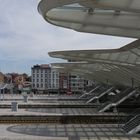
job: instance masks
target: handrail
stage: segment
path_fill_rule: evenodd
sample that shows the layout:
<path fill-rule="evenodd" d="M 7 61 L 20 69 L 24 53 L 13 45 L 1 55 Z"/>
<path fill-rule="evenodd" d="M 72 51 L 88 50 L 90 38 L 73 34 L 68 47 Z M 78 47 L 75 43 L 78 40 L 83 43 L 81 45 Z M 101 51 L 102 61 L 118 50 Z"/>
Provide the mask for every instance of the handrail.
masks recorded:
<path fill-rule="evenodd" d="M 114 99 L 111 101 L 109 101 L 102 105 L 99 109 L 100 112 L 102 112 L 106 110 L 104 109 L 109 109 L 112 105 L 112 107 L 118 105 L 119 104 L 128 98 L 135 93 L 136 93 L 137 89 L 128 88 L 126 89 L 122 92 L 114 96 Z M 107 107 L 108 105 L 108 108 Z"/>
<path fill-rule="evenodd" d="M 110 92 L 115 88 L 113 87 L 109 87 L 111 88 L 107 88 L 102 91 L 102 90 L 99 92 L 94 93 L 92 97 L 92 98 L 89 99 L 86 103 L 86 104 L 92 102 L 92 101 L 101 97 L 109 92 Z"/>
<path fill-rule="evenodd" d="M 140 115 L 137 115 L 135 116 L 130 120 L 122 127 L 125 132 L 129 133 L 138 126 L 140 125 Z M 132 133 L 135 133 L 139 130 L 136 130 Z"/>

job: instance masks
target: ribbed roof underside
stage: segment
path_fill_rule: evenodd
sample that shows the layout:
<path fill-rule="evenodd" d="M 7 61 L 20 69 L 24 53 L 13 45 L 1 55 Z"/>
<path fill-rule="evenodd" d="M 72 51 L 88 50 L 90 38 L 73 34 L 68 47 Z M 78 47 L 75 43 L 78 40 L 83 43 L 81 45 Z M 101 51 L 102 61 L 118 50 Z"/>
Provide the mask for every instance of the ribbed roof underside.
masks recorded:
<path fill-rule="evenodd" d="M 40 13 L 47 21 L 55 25 L 60 26 L 67 28 L 69 28 L 80 32 L 84 32 L 100 34 L 119 36 L 127 37 L 138 38 L 140 37 L 140 17 L 139 19 L 140 13 L 140 0 L 42 0 L 39 4 L 38 9 Z"/>
<path fill-rule="evenodd" d="M 50 52 L 49 54 L 51 57 L 60 58 L 73 61 L 78 61 L 75 63 L 61 64 L 52 64 L 55 66 L 60 67 L 70 72 L 76 72 L 80 74 L 80 73 L 85 75 L 91 79 L 104 82 L 109 81 L 114 84 L 121 83 L 119 84 L 129 85 L 129 86 L 135 83 L 135 86 L 139 86 L 140 84 L 140 40 L 137 40 L 119 49 L 98 50 L 86 50 L 66 51 Z M 81 63 L 76 63 L 78 62 L 80 62 Z"/>
<path fill-rule="evenodd" d="M 45 20 L 52 24 L 63 27 L 75 30 L 75 31 L 91 33 L 110 35 L 116 36 L 136 38 L 140 38 L 140 0 L 41 0 L 38 6 L 39 13 L 43 16 Z M 113 84 L 121 84 L 129 86 L 139 86 L 140 84 L 140 41 L 139 39 L 119 49 L 99 50 L 87 50 L 67 51 L 51 52 L 48 54 L 52 57 L 64 59 L 74 61 L 77 63 L 67 63 L 51 64 L 59 70 L 68 72 L 77 73 L 82 76 L 88 79 L 95 80 L 101 82 Z"/>

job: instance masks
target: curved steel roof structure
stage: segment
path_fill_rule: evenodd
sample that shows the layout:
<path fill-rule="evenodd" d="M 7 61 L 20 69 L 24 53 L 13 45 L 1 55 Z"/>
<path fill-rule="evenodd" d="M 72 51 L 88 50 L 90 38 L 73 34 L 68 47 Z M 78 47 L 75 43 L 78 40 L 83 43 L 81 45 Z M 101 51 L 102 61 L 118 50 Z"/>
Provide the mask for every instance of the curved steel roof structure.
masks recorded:
<path fill-rule="evenodd" d="M 139 68 L 132 66 L 122 66 L 113 64 L 99 63 L 83 63 L 79 62 L 81 63 L 53 63 L 52 66 L 57 69 L 60 69 L 61 72 L 62 70 L 66 72 L 72 73 L 76 73 L 81 76 L 91 80 L 93 80 L 104 83 L 113 84 L 123 85 L 130 86 L 136 86 L 136 87 L 140 85 L 140 74 L 139 74 L 134 71 L 139 70 Z"/>
<path fill-rule="evenodd" d="M 75 30 L 80 32 L 84 32 L 101 34 L 119 36 L 125 37 L 140 38 L 140 0 L 41 0 L 38 6 L 39 13 L 43 16 L 45 20 L 52 24 L 63 27 Z M 52 57 L 65 59 L 75 61 L 81 61 L 80 63 L 54 64 L 53 65 L 62 69 L 67 72 L 77 73 L 89 79 L 95 80 L 100 82 L 104 82 L 109 81 L 110 84 L 121 84 L 129 86 L 140 86 L 140 73 L 139 75 L 140 67 L 140 40 L 137 40 L 123 47 L 118 49 L 98 50 L 87 50 L 67 51 L 51 52 L 48 54 Z"/>
<path fill-rule="evenodd" d="M 139 86 L 140 84 L 140 72 L 139 74 L 140 68 L 140 40 L 137 40 L 123 47 L 118 49 L 98 50 L 87 50 L 69 51 L 65 51 L 51 52 L 48 54 L 52 57 L 65 59 L 75 61 L 81 61 L 78 65 L 78 63 L 59 64 L 55 64 L 55 66 L 62 67 L 67 71 L 83 73 L 92 79 L 97 80 L 95 81 L 105 82 L 108 80 L 113 84 L 121 84 L 131 86 L 133 81 L 135 81 L 135 86 Z M 83 61 L 85 62 L 87 63 L 83 63 Z"/>
<path fill-rule="evenodd" d="M 94 62 L 98 62 L 98 63 L 102 62 L 110 64 L 127 65 L 135 65 L 139 66 L 140 64 L 140 39 L 139 39 L 123 47 L 118 49 L 114 49 L 98 50 L 81 50 L 63 51 L 49 52 L 49 55 L 52 57 L 64 59 L 76 61 L 81 61 Z"/>
<path fill-rule="evenodd" d="M 84 32 L 100 34 L 119 36 L 136 38 L 140 38 L 140 17 L 139 19 L 140 13 L 140 1 L 138 0 L 41 0 L 38 6 L 39 13 L 44 17 L 44 19 L 52 24 L 63 27 L 72 29 L 80 32 Z"/>

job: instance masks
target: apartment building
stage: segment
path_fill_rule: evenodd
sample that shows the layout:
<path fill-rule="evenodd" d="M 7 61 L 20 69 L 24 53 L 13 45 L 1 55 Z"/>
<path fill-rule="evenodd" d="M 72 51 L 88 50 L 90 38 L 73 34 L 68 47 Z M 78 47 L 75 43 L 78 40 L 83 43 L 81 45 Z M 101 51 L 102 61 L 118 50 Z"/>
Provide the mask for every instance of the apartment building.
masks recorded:
<path fill-rule="evenodd" d="M 58 72 L 57 70 L 50 68 L 52 67 L 48 64 L 44 64 L 42 65 L 34 65 L 31 69 L 31 74 L 32 88 L 33 90 L 37 90 L 41 92 L 50 92 L 69 93 L 67 92 L 75 93 L 79 93 L 84 90 L 86 85 L 87 85 L 87 80 L 84 80 L 86 79 L 80 77 L 80 76 L 67 73 Z"/>
<path fill-rule="evenodd" d="M 87 85 L 87 80 L 83 79 L 85 78 L 80 77 L 77 75 L 75 75 L 67 73 L 60 73 L 59 76 L 59 80 L 60 84 L 59 82 L 60 88 L 60 92 L 63 93 L 71 92 L 72 93 L 76 93 L 80 92 L 84 90 L 86 85 Z"/>
<path fill-rule="evenodd" d="M 32 85 L 32 89 L 36 89 L 40 91 L 44 91 L 48 92 L 52 91 L 53 92 L 58 91 L 59 87 L 59 72 L 58 72 L 50 67 L 50 65 L 44 64 L 45 65 L 41 64 L 43 65 L 34 65 L 31 69 L 31 77 Z"/>
<path fill-rule="evenodd" d="M 69 79 L 68 77 L 69 81 L 69 85 L 70 91 L 74 93 L 75 91 L 75 93 L 83 91 L 86 85 L 84 84 L 86 84 L 86 80 L 84 78 L 80 77 L 77 75 L 69 75 Z"/>

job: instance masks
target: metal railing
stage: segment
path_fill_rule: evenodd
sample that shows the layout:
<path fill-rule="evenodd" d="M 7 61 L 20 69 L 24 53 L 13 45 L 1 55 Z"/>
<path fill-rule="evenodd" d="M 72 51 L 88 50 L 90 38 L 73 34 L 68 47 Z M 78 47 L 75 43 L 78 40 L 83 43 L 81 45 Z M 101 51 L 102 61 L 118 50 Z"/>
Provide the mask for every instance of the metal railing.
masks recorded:
<path fill-rule="evenodd" d="M 110 92 L 115 88 L 113 87 L 109 87 L 107 88 L 106 88 L 102 90 L 101 89 L 99 93 L 99 91 L 94 93 L 92 97 L 92 98 L 89 99 L 86 103 L 86 104 L 91 102 L 95 100 L 95 99 L 99 99 L 100 98 L 106 94 Z"/>
<path fill-rule="evenodd" d="M 136 93 L 137 89 L 128 88 L 126 89 L 122 92 L 121 92 L 118 94 L 114 95 L 114 98 L 110 101 L 107 102 L 101 106 L 100 105 L 99 112 L 101 112 L 105 111 L 111 107 L 117 106 L 118 105 L 127 99 L 131 96 Z"/>
<path fill-rule="evenodd" d="M 100 85 L 98 85 L 94 87 L 88 92 L 86 91 L 78 98 L 81 98 L 86 97 L 86 99 L 88 95 L 89 95 L 100 87 Z"/>
<path fill-rule="evenodd" d="M 123 129 L 126 133 L 134 134 L 134 133 L 137 133 L 140 130 L 140 128 L 137 128 L 140 125 L 140 115 L 137 115 L 128 121 L 125 125 L 122 127 Z M 137 128 L 137 129 L 136 128 Z"/>

